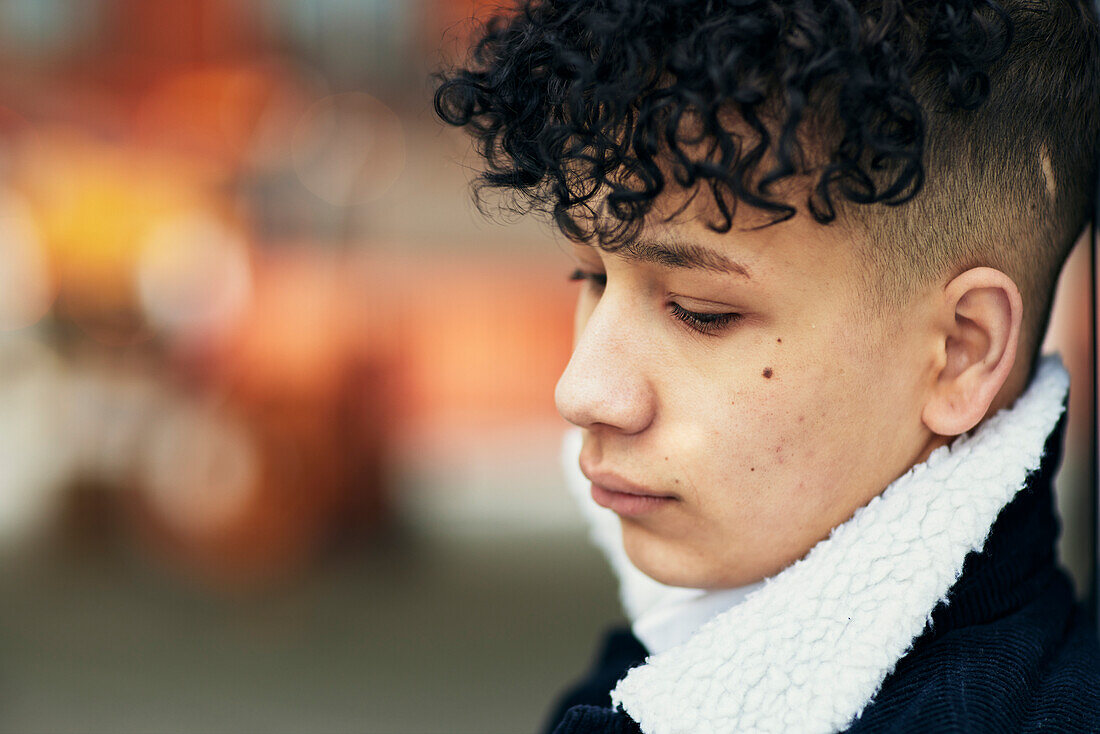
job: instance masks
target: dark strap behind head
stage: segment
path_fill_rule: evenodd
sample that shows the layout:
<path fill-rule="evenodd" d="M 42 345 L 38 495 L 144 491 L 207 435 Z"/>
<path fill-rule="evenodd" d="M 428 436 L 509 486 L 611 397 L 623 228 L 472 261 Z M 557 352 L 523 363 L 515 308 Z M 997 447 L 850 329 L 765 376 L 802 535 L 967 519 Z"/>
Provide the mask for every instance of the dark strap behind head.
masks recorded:
<path fill-rule="evenodd" d="M 1100 536 L 1100 429 L 1097 424 L 1100 419 L 1100 393 L 1098 387 L 1097 358 L 1098 354 L 1097 339 L 1097 251 L 1099 246 L 1098 219 L 1100 215 L 1100 186 L 1095 190 L 1091 226 L 1091 240 L 1089 264 L 1090 276 L 1089 303 L 1089 327 L 1091 348 L 1092 402 L 1092 414 L 1090 438 L 1090 466 L 1088 490 L 1090 494 L 1090 536 L 1091 552 L 1089 556 L 1091 564 L 1087 602 L 1094 623 L 1100 629 Z"/>
<path fill-rule="evenodd" d="M 1092 212 L 1089 266 L 1090 285 L 1089 292 L 1089 321 L 1092 386 L 1092 419 L 1090 423 L 1090 466 L 1088 490 L 1090 495 L 1090 557 L 1091 565 L 1086 602 L 1094 624 L 1100 630 L 1100 396 L 1098 370 L 1097 272 L 1099 265 L 1097 255 L 1100 248 L 1098 225 L 1100 221 L 1100 140 L 1097 147 L 1097 164 L 1093 182 L 1095 187 Z M 1086 0 L 1091 3 L 1095 18 L 1100 19 L 1100 0 Z M 1100 104 L 1100 100 L 1095 100 L 1095 104 Z"/>

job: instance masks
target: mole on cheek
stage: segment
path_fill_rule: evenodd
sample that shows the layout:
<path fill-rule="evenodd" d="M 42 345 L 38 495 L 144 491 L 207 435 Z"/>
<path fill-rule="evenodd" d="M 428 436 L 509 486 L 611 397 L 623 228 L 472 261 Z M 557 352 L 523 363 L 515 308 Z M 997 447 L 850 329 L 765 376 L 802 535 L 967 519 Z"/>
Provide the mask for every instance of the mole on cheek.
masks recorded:
<path fill-rule="evenodd" d="M 773 374 L 773 371 L 771 367 L 766 367 L 763 371 L 763 377 L 767 379 L 771 378 Z"/>

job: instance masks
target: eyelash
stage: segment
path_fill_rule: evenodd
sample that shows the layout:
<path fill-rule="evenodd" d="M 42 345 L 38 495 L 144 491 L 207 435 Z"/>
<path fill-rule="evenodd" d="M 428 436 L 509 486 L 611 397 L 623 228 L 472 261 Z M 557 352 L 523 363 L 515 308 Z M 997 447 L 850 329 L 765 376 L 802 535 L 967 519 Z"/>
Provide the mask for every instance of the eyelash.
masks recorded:
<path fill-rule="evenodd" d="M 708 335 L 717 333 L 727 326 L 741 318 L 741 314 L 737 313 L 713 314 L 705 314 L 688 311 L 674 301 L 671 305 L 671 312 L 673 317 L 685 323 L 695 331 Z M 606 274 L 593 272 L 587 272 L 577 268 L 569 276 L 570 281 L 589 280 L 595 287 L 602 288 L 606 286 L 607 278 Z"/>

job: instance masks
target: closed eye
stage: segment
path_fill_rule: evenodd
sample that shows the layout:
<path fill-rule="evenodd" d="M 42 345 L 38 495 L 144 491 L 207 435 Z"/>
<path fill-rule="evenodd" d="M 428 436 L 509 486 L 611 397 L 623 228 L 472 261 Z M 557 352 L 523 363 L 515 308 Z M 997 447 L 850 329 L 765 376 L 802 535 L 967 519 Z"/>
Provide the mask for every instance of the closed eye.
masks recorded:
<path fill-rule="evenodd" d="M 669 306 L 673 316 L 698 332 L 709 335 L 717 333 L 737 321 L 743 316 L 739 313 L 699 313 L 688 311 L 673 301 Z"/>
<path fill-rule="evenodd" d="M 673 317 L 686 324 L 695 331 L 702 334 L 714 335 L 742 318 L 742 314 L 733 312 L 729 313 L 701 313 L 689 311 L 673 301 L 669 306 Z M 607 275 L 604 273 L 585 271 L 577 267 L 569 276 L 570 281 L 588 280 L 596 290 L 602 290 L 607 285 Z"/>

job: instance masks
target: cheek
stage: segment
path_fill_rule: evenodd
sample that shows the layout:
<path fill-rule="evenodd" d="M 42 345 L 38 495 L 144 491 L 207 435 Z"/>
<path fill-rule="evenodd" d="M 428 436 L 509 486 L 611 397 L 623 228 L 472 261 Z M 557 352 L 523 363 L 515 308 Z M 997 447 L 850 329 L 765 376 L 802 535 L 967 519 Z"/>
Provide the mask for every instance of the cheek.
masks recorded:
<path fill-rule="evenodd" d="M 813 506 L 826 502 L 843 469 L 844 445 L 851 441 L 847 428 L 851 410 L 843 391 L 823 389 L 817 377 L 797 374 L 775 366 L 771 377 L 755 376 L 761 385 L 744 388 L 724 397 L 722 409 L 709 414 L 706 430 L 711 440 L 711 448 L 706 449 L 706 465 L 710 467 L 709 485 L 718 489 L 713 500 L 727 507 L 732 503 L 753 513 L 787 512 L 791 503 L 806 503 Z"/>
<path fill-rule="evenodd" d="M 767 409 L 743 412 L 735 417 L 739 430 L 727 440 L 724 460 L 713 467 L 719 472 L 705 479 L 713 492 L 698 504 L 699 516 L 706 531 L 698 534 L 708 553 L 732 563 L 744 564 L 770 575 L 800 557 L 836 525 L 844 499 L 844 487 L 848 482 L 846 465 L 828 427 L 829 417 L 817 400 L 775 401 Z"/>
<path fill-rule="evenodd" d="M 749 474 L 763 481 L 755 498 L 761 510 L 776 522 L 811 529 L 813 534 L 825 532 L 867 499 L 867 491 L 880 479 L 871 472 L 884 458 L 894 437 L 897 419 L 886 402 L 891 396 L 879 394 L 884 387 L 871 380 L 868 370 L 854 359 L 810 367 L 800 375 L 790 377 L 786 392 L 776 392 L 756 421 L 749 410 L 742 420 L 755 452 L 756 469 Z"/>
<path fill-rule="evenodd" d="M 679 430 L 675 431 L 675 455 L 683 458 L 682 464 L 676 467 L 686 494 L 690 494 L 692 510 L 700 519 L 742 516 L 752 509 L 753 501 L 788 463 L 795 432 L 785 422 L 786 408 L 769 384 L 766 389 L 742 387 L 734 391 L 715 393 L 694 411 L 691 418 L 678 423 Z M 766 383 L 765 379 L 757 374 L 756 379 Z"/>

